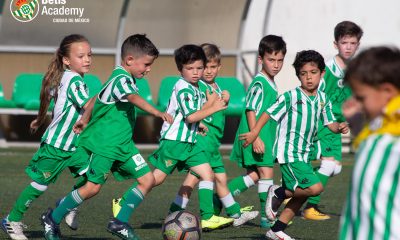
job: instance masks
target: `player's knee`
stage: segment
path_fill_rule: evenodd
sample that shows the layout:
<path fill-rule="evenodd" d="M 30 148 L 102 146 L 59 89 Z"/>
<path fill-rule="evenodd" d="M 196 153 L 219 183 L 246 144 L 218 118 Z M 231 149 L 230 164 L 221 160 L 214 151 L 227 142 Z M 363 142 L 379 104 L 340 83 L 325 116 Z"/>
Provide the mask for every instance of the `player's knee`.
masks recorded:
<path fill-rule="evenodd" d="M 319 183 L 317 184 L 316 184 L 309 188 L 309 192 L 310 196 L 316 196 L 320 195 L 323 191 L 324 190 L 322 185 L 323 184 Z"/>
<path fill-rule="evenodd" d="M 148 192 L 154 186 L 156 182 L 154 177 L 153 174 L 149 173 L 137 179 L 138 183 L 141 187 L 142 188 L 146 189 Z"/>
<path fill-rule="evenodd" d="M 332 176 L 336 176 L 337 175 L 341 172 L 342 168 L 342 165 L 340 164 L 336 164 L 334 171 Z"/>
<path fill-rule="evenodd" d="M 47 190 L 48 186 L 46 185 L 40 184 L 36 182 L 31 182 L 30 185 L 37 190 L 42 191 L 40 192 L 45 192 Z"/>
<path fill-rule="evenodd" d="M 333 176 L 337 164 L 336 163 L 334 160 L 329 160 L 323 159 L 321 162 L 320 168 L 319 168 L 318 172 L 326 176 Z"/>

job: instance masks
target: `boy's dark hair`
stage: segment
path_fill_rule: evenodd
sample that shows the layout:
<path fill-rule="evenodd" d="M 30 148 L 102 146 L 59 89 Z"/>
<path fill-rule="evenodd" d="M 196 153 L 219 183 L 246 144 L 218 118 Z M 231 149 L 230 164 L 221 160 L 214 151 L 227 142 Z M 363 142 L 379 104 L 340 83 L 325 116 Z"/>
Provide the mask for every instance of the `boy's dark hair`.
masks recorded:
<path fill-rule="evenodd" d="M 182 71 L 184 63 L 185 64 L 190 64 L 198 60 L 202 60 L 203 62 L 204 67 L 206 65 L 207 59 L 203 50 L 200 46 L 195 45 L 191 44 L 187 44 L 189 45 L 184 45 L 177 49 L 176 49 L 174 53 L 175 59 L 176 64 L 179 71 Z"/>
<path fill-rule="evenodd" d="M 135 57 L 139 57 L 145 55 L 153 56 L 157 58 L 159 54 L 158 50 L 152 42 L 147 38 L 145 34 L 136 34 L 129 36 L 123 43 L 121 49 L 121 57 L 123 60 L 126 56 L 131 55 Z"/>
<path fill-rule="evenodd" d="M 393 84 L 396 88 L 400 89 L 400 49 L 393 47 L 379 46 L 381 47 L 373 47 L 363 51 L 352 60 L 350 62 L 347 67 L 346 73 L 344 78 L 345 82 L 358 81 L 369 86 L 376 87 L 383 83 L 388 83 Z"/>
<path fill-rule="evenodd" d="M 293 64 L 297 77 L 299 77 L 300 73 L 300 69 L 307 63 L 308 63 L 312 62 L 316 64 L 318 68 L 321 72 L 325 69 L 325 64 L 324 59 L 322 55 L 316 51 L 312 50 L 304 50 L 297 53 Z"/>
<path fill-rule="evenodd" d="M 219 64 L 221 61 L 221 53 L 219 49 L 216 45 L 208 43 L 205 43 L 199 46 L 203 47 L 202 48 L 206 56 L 208 62 L 214 60 L 218 62 Z"/>
<path fill-rule="evenodd" d="M 353 22 L 349 21 L 342 21 L 335 26 L 334 33 L 334 38 L 336 42 L 338 42 L 340 38 L 341 38 L 347 35 L 351 36 L 355 36 L 357 39 L 359 41 L 363 35 L 363 31 L 360 26 L 359 26 Z"/>
<path fill-rule="evenodd" d="M 286 48 L 286 44 L 282 37 L 274 35 L 267 35 L 262 38 L 259 44 L 258 53 L 260 57 L 264 57 L 265 53 L 267 53 L 271 54 L 275 52 L 280 52 L 280 51 L 285 55 L 287 50 Z"/>

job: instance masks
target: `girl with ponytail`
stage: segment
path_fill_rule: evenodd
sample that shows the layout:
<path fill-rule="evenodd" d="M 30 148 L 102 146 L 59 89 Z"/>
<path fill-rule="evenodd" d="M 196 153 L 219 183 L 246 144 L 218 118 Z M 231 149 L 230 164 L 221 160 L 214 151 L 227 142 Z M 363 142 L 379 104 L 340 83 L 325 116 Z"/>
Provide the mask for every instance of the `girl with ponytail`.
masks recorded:
<path fill-rule="evenodd" d="M 83 176 L 88 166 L 88 161 L 83 159 L 76 159 L 70 158 L 75 151 L 75 146 L 78 135 L 73 132 L 73 126 L 81 117 L 84 111 L 91 111 L 93 105 L 93 101 L 89 99 L 89 95 L 87 87 L 83 80 L 84 74 L 89 71 L 91 64 L 91 48 L 89 42 L 83 35 L 73 34 L 65 37 L 61 42 L 53 58 L 43 79 L 40 97 L 40 108 L 37 118 L 31 122 L 30 127 L 33 132 L 45 123 L 51 101 L 53 100 L 55 104 L 52 116 L 52 121 L 42 137 L 40 147 L 29 163 L 26 172 L 31 179 L 30 183 L 21 193 L 9 214 L 6 218 L 2 219 L 1 226 L 4 231 L 9 235 L 11 239 L 17 239 L 21 240 L 28 239 L 24 234 L 22 229 L 24 226 L 21 222 L 23 215 L 28 209 L 31 203 L 45 192 L 49 184 L 54 183 L 63 170 L 68 167 L 74 177 Z M 76 210 L 72 210 L 66 218 L 66 222 L 72 229 L 76 230 L 77 226 L 75 218 L 76 214 Z M 75 186 L 78 187 L 85 182 L 86 177 L 81 177 L 81 183 Z"/>

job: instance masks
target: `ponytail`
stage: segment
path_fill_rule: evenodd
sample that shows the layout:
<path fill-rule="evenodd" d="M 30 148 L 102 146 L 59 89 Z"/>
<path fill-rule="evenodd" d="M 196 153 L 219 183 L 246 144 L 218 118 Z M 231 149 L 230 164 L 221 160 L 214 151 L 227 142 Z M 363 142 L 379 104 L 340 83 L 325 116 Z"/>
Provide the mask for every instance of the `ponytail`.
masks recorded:
<path fill-rule="evenodd" d="M 70 52 L 70 47 L 73 43 L 78 42 L 89 42 L 83 35 L 73 34 L 65 37 L 62 41 L 53 58 L 43 79 L 40 94 L 40 106 L 37 118 L 31 125 L 31 131 L 34 132 L 41 126 L 45 123 L 48 109 L 51 101 L 53 98 L 56 103 L 58 96 L 58 90 L 64 70 L 63 57 L 68 57 Z"/>

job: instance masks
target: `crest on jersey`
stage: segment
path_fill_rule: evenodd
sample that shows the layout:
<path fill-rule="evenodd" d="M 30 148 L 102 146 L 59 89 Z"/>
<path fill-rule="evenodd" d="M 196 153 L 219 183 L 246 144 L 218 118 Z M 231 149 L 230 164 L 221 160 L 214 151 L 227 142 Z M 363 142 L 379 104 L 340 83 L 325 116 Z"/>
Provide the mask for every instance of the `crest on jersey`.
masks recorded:
<path fill-rule="evenodd" d="M 29 22 L 31 21 L 38 15 L 39 11 L 39 1 L 37 0 L 12 0 L 10 4 L 10 10 L 11 14 L 17 21 L 24 22 Z"/>
<path fill-rule="evenodd" d="M 325 102 L 321 101 L 320 104 L 321 108 L 324 108 L 325 106 Z"/>

